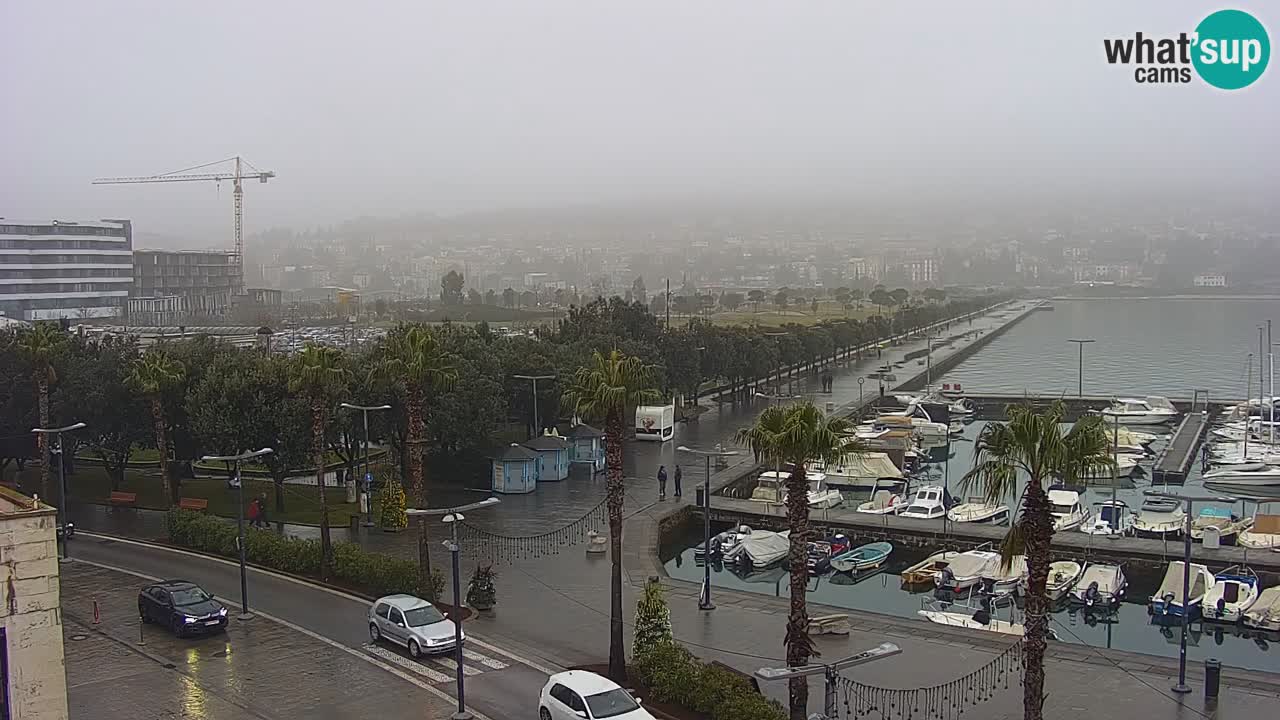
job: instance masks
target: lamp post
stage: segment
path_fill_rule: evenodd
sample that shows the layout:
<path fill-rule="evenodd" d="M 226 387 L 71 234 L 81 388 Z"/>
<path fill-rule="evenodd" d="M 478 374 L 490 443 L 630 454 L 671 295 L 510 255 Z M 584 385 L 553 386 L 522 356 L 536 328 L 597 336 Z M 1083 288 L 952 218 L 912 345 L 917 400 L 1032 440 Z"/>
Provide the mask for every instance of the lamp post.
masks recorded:
<path fill-rule="evenodd" d="M 63 536 L 61 562 L 69 561 L 69 539 L 71 527 L 69 513 L 65 472 L 65 461 L 62 434 L 87 427 L 85 423 L 78 422 L 68 426 L 56 428 L 33 428 L 32 432 L 39 435 L 54 435 L 56 443 L 52 453 L 58 455 L 59 481 L 59 501 L 58 510 L 59 520 L 63 529 Z"/>
<path fill-rule="evenodd" d="M 925 338 L 927 343 L 926 366 L 926 393 L 930 391 L 931 387 L 931 367 L 932 345 L 934 340 L 940 339 L 940 336 L 929 336 Z"/>
<path fill-rule="evenodd" d="M 534 437 L 541 433 L 540 420 L 538 409 L 537 382 L 540 380 L 556 379 L 557 375 L 527 375 L 515 374 L 513 378 L 528 380 L 532 380 L 533 405 Z"/>
<path fill-rule="evenodd" d="M 392 409 L 392 405 L 364 406 L 343 402 L 339 406 L 347 409 L 361 411 L 363 415 L 364 443 L 364 488 L 366 517 L 363 526 L 367 528 L 374 526 L 371 515 L 372 500 L 371 495 L 372 480 L 369 456 L 369 435 L 368 412 L 373 411 L 383 411 Z"/>
<path fill-rule="evenodd" d="M 723 457 L 737 455 L 737 451 L 710 450 L 700 450 L 681 445 L 677 450 L 705 457 L 705 472 L 702 503 L 702 512 L 704 520 L 704 585 L 699 597 L 699 610 L 713 610 L 715 607 L 711 599 L 711 543 L 710 520 L 710 491 L 711 461 L 712 457 Z"/>
<path fill-rule="evenodd" d="M 788 680 L 822 674 L 825 678 L 825 684 L 823 720 L 838 720 L 838 691 L 836 683 L 843 670 L 884 659 L 901 653 L 901 648 L 893 643 L 883 643 L 871 649 L 829 664 L 813 664 L 800 667 L 761 668 L 752 673 L 761 680 Z M 810 720 L 816 720 L 811 716 Z"/>
<path fill-rule="evenodd" d="M 1171 688 L 1175 693 L 1184 694 L 1191 690 L 1186 683 L 1186 668 L 1188 633 L 1188 604 L 1192 539 L 1191 534 L 1194 502 L 1225 502 L 1234 504 L 1235 498 L 1216 496 L 1193 496 L 1162 492 L 1149 489 L 1144 491 L 1145 496 L 1177 500 L 1186 503 L 1185 514 L 1183 568 L 1183 579 L 1181 629 L 1178 683 Z"/>
<path fill-rule="evenodd" d="M 1083 398 L 1083 352 L 1085 344 L 1097 342 L 1095 339 L 1085 339 L 1069 339 L 1068 342 L 1076 343 L 1079 349 L 1078 370 L 1078 397 Z"/>
<path fill-rule="evenodd" d="M 442 516 L 442 521 L 450 524 L 451 538 L 443 543 L 450 551 L 452 563 L 453 602 L 455 614 L 454 626 L 457 702 L 457 711 L 450 716 L 451 720 L 470 720 L 473 716 L 466 708 L 465 700 L 463 639 L 461 627 L 462 619 L 460 592 L 459 544 L 457 534 L 457 524 L 465 519 L 463 512 L 497 504 L 501 501 L 494 496 L 478 502 L 450 508 L 422 509 L 414 508 L 405 510 L 407 515 Z"/>
<path fill-rule="evenodd" d="M 247 620 L 252 618 L 249 608 L 247 594 L 246 553 L 245 544 L 243 484 L 240 474 L 240 465 L 242 461 L 260 457 L 275 452 L 270 447 L 252 451 L 244 452 L 236 455 L 222 456 L 203 456 L 200 461 L 205 463 L 216 462 L 222 462 L 227 463 L 237 487 L 237 527 L 238 535 L 237 539 L 241 594 L 241 612 L 237 619 Z"/>

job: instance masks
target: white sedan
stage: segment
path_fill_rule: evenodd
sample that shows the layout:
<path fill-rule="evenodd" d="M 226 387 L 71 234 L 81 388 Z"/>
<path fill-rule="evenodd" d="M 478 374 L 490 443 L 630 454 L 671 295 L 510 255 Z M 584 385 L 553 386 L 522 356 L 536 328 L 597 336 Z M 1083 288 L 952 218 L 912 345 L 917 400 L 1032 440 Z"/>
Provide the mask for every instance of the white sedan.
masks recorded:
<path fill-rule="evenodd" d="M 552 675 L 540 693 L 539 720 L 602 720 L 606 718 L 614 720 L 654 720 L 652 715 L 640 707 L 640 703 L 625 690 L 609 679 L 587 671 L 573 670 Z"/>

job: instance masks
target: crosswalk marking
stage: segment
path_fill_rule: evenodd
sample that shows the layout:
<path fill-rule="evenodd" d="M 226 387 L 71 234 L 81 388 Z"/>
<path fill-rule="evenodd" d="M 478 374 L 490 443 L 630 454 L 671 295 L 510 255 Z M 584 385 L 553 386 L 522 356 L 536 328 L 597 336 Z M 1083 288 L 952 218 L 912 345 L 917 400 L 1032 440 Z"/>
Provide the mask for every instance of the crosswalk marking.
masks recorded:
<path fill-rule="evenodd" d="M 498 660 L 468 649 L 465 646 L 463 653 L 465 658 L 474 662 L 477 662 L 489 669 L 499 670 L 507 668 L 508 664 Z"/>
<path fill-rule="evenodd" d="M 450 677 L 456 677 L 457 664 L 453 658 L 445 656 L 432 656 L 427 661 L 435 665 L 443 667 L 450 673 Z M 480 675 L 483 671 L 470 664 L 463 665 L 464 675 L 469 676 Z"/>
<path fill-rule="evenodd" d="M 383 647 L 376 645 L 366 644 L 362 648 L 367 652 L 400 667 L 420 675 L 435 683 L 443 683 L 452 681 L 453 677 L 411 660 Z"/>

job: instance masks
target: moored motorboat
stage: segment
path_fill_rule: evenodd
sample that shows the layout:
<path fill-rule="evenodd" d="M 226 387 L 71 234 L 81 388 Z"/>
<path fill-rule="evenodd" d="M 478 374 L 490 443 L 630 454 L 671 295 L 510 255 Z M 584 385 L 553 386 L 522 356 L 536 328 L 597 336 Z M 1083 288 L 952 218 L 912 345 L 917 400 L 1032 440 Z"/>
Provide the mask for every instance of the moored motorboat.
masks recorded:
<path fill-rule="evenodd" d="M 1009 506 L 1002 504 L 991 503 L 982 497 L 971 497 L 964 502 L 953 507 L 947 512 L 947 516 L 951 521 L 956 523 L 1003 524 L 1009 519 L 1010 511 Z"/>
<path fill-rule="evenodd" d="M 1134 515 L 1123 501 L 1115 500 L 1109 500 L 1095 504 L 1096 511 L 1089 520 L 1078 528 L 1081 532 L 1092 535 L 1116 537 L 1122 537 L 1132 534 L 1135 519 Z"/>
<path fill-rule="evenodd" d="M 1280 489 L 1280 467 L 1261 463 L 1248 463 L 1217 468 L 1204 473 L 1204 482 L 1223 487 L 1236 487 L 1244 489 L 1271 488 Z"/>
<path fill-rule="evenodd" d="M 713 536 L 711 544 L 711 555 L 713 560 L 721 558 L 723 554 L 737 546 L 742 539 L 752 533 L 751 527 L 742 524 Z M 698 544 L 694 549 L 695 558 L 704 557 L 706 553 L 703 544 Z"/>
<path fill-rule="evenodd" d="M 1135 534 L 1142 537 L 1165 538 L 1172 538 L 1180 536 L 1186 526 L 1186 516 L 1182 503 L 1175 499 L 1153 497 L 1146 500 L 1141 507 L 1133 525 Z"/>
<path fill-rule="evenodd" d="M 1162 424 L 1170 421 L 1178 417 L 1178 412 L 1167 398 L 1159 396 L 1148 396 L 1144 398 L 1118 398 L 1107 408 L 1099 412 L 1102 416 L 1110 421 L 1124 424 L 1151 425 Z"/>
<path fill-rule="evenodd" d="M 861 513 L 879 515 L 896 514 L 907 507 L 907 503 L 901 495 L 895 494 L 887 490 L 876 490 L 870 500 L 862 503 L 856 508 L 856 512 Z"/>
<path fill-rule="evenodd" d="M 838 572 L 858 572 L 879 567 L 886 560 L 893 550 L 892 544 L 887 542 L 875 542 L 860 546 L 831 557 L 830 566 Z"/>
<path fill-rule="evenodd" d="M 935 584 L 939 590 L 952 593 L 965 590 L 981 582 L 983 575 L 989 572 L 991 568 L 1001 563 L 999 553 L 987 550 L 969 550 L 958 555 L 936 573 Z"/>
<path fill-rule="evenodd" d="M 1260 513 L 1255 516 L 1253 526 L 1247 530 L 1240 532 L 1237 538 L 1237 545 L 1253 549 L 1271 549 L 1280 548 L 1280 515 Z"/>
<path fill-rule="evenodd" d="M 1233 566 L 1215 575 L 1213 584 L 1206 593 L 1202 605 L 1203 617 L 1207 620 L 1230 623 L 1234 623 L 1242 620 L 1244 613 L 1250 609 L 1258 599 L 1260 591 L 1258 579 L 1254 572 L 1246 567 Z"/>
<path fill-rule="evenodd" d="M 1070 560 L 1055 561 L 1050 564 L 1046 585 L 1046 595 L 1050 602 L 1056 602 L 1062 600 L 1075 585 L 1083 573 L 1083 566 L 1078 562 Z"/>
<path fill-rule="evenodd" d="M 1014 593 L 1025 583 L 1028 571 L 1025 555 L 1016 555 L 1010 558 L 1007 566 L 1002 560 L 987 568 L 982 574 L 982 578 L 992 595 L 997 597 Z"/>
<path fill-rule="evenodd" d="M 1051 490 L 1047 491 L 1050 504 L 1050 512 L 1054 519 L 1054 530 L 1058 532 L 1075 529 L 1085 522 L 1089 516 L 1089 512 L 1080 501 L 1079 493 L 1071 490 Z"/>
<path fill-rule="evenodd" d="M 1116 607 L 1123 599 L 1127 589 L 1127 579 L 1120 565 L 1104 563 L 1089 563 L 1082 572 L 1080 578 L 1068 592 L 1068 596 L 1072 603 L 1081 605 L 1091 609 L 1107 609 Z"/>
<path fill-rule="evenodd" d="M 1213 529 L 1218 533 L 1220 541 L 1227 544 L 1231 544 L 1235 542 L 1239 533 L 1250 528 L 1254 522 L 1254 518 L 1242 518 L 1234 514 L 1229 509 L 1209 506 L 1203 508 L 1193 521 L 1191 533 L 1193 541 L 1203 541 L 1206 530 Z"/>
<path fill-rule="evenodd" d="M 1204 565 L 1193 563 L 1189 566 L 1189 575 L 1185 607 L 1183 602 L 1184 564 L 1181 560 L 1170 562 L 1160 586 L 1156 593 L 1149 599 L 1149 612 L 1154 615 L 1181 617 L 1185 616 L 1190 622 L 1201 618 L 1203 600 L 1216 581 L 1214 576 Z"/>
<path fill-rule="evenodd" d="M 789 552 L 788 532 L 779 533 L 761 530 L 755 530 L 740 541 L 737 546 L 724 554 L 724 560 L 742 565 L 753 567 L 757 569 L 766 568 L 783 560 Z"/>
<path fill-rule="evenodd" d="M 1263 589 L 1250 609 L 1244 613 L 1243 624 L 1249 628 L 1270 631 L 1280 631 L 1280 586 Z"/>
<path fill-rule="evenodd" d="M 946 550 L 936 552 L 919 562 L 902 571 L 901 576 L 901 583 L 903 587 L 909 587 L 934 584 L 936 577 L 941 570 L 946 567 L 961 553 L 957 551 Z"/>
<path fill-rule="evenodd" d="M 947 497 L 945 489 L 941 486 L 935 485 L 927 485 L 917 489 L 915 494 L 906 508 L 898 513 L 901 517 L 920 519 L 937 519 L 945 516 L 947 509 Z"/>

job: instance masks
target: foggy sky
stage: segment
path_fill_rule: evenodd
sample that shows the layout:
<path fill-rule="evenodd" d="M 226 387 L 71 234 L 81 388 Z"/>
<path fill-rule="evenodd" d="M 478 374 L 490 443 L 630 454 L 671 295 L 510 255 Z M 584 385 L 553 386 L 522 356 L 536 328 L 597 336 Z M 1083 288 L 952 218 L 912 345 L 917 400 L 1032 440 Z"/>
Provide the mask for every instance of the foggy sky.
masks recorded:
<path fill-rule="evenodd" d="M 1133 82 L 1132 70 L 1104 63 L 1102 38 L 1190 31 L 1218 3 L 1157 1 L 1114 3 L 968 2 L 963 3 L 563 1 L 344 3 L 224 0 L 216 3 L 12 1 L 1 6 L 0 216 L 40 219 L 133 218 L 139 230 L 205 238 L 230 231 L 230 186 L 194 184 L 93 187 L 94 176 L 159 173 L 238 154 L 280 177 L 246 190 L 246 233 L 276 225 L 312 226 L 359 215 L 628 202 L 660 198 L 866 196 L 1015 195 L 1028 189 L 1106 191 L 1179 182 L 1213 193 L 1257 194 L 1262 178 L 1276 179 L 1280 68 L 1273 67 L 1250 89 L 1226 94 L 1201 84 L 1146 86 Z M 1257 2 L 1240 6 L 1267 23 L 1275 44 L 1280 11 Z"/>

